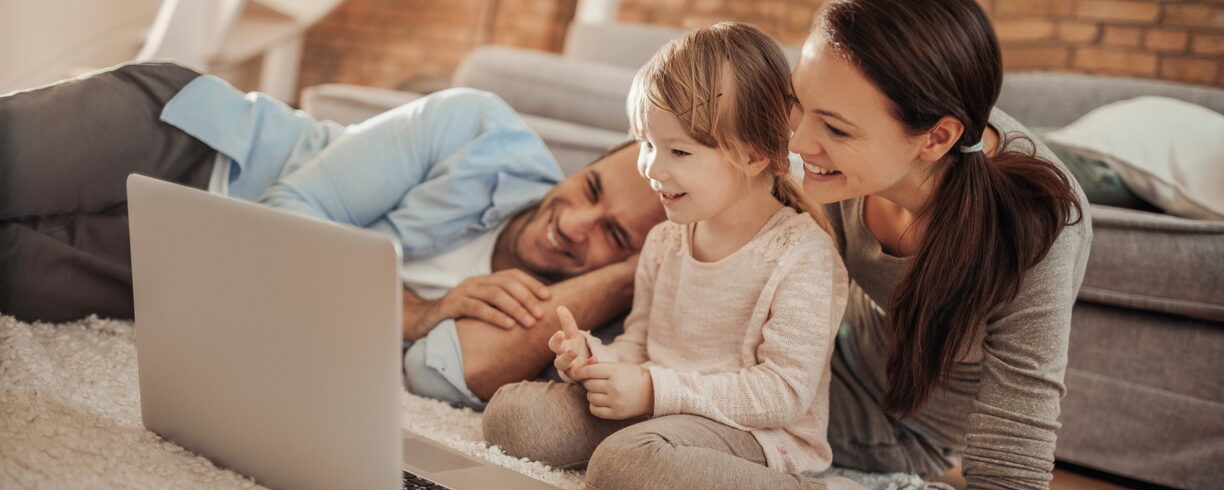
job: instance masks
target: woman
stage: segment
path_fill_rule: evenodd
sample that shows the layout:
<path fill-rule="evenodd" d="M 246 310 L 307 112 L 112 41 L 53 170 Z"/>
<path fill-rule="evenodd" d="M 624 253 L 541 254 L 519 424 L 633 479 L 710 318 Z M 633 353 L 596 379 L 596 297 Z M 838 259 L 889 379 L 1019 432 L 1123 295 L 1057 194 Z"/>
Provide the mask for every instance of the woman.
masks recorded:
<path fill-rule="evenodd" d="M 985 14 L 974 0 L 834 0 L 823 7 L 793 73 L 792 150 L 805 160 L 804 189 L 812 199 L 825 203 L 853 284 L 833 363 L 829 435 L 836 465 L 875 471 L 908 471 L 932 478 L 961 462 L 969 487 L 1045 487 L 1051 474 L 1072 307 L 1082 279 L 1092 236 L 1083 193 L 1051 152 L 1034 140 L 1020 124 L 993 107 L 1001 86 L 1002 69 L 997 39 Z"/>

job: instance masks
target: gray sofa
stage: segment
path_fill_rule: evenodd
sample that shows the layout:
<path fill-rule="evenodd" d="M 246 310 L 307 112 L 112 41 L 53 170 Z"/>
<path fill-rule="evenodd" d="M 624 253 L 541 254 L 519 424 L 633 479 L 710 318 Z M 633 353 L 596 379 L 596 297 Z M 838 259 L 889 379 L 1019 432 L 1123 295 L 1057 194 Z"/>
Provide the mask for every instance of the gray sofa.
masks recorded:
<path fill-rule="evenodd" d="M 1189 220 L 1166 215 L 1092 204 L 1094 240 L 1079 299 L 1073 311 L 1068 370 L 1056 456 L 1062 460 L 1153 483 L 1182 488 L 1218 488 L 1224 478 L 1224 222 Z M 1185 100 L 1224 113 L 1224 90 L 1153 81 L 1066 74 L 1024 73 L 1007 75 L 998 106 L 1029 127 L 1062 127 L 1100 105 L 1141 95 L 1158 95 Z"/>
<path fill-rule="evenodd" d="M 1148 482 L 1183 488 L 1209 488 L 1224 480 L 1224 222 L 1193 221 L 1156 213 L 1093 205 L 1094 242 L 1083 286 L 1074 312 L 1062 423 L 1055 455 L 1061 460 Z M 561 55 L 494 46 L 481 47 L 468 56 L 457 73 L 453 84 L 497 92 L 521 113 L 555 153 L 567 173 L 583 166 L 606 148 L 626 139 L 628 123 L 623 103 L 635 70 L 664 42 L 680 32 L 664 27 L 617 24 L 587 25 L 572 25 Z M 1144 94 L 1177 97 L 1224 113 L 1224 90 L 1142 80 L 1051 73 L 1009 73 L 998 106 L 1029 127 L 1063 127 L 1099 105 Z M 341 85 L 310 87 L 302 95 L 303 108 L 318 117 L 349 123 L 415 98 L 416 94 Z M 792 60 L 797 50 L 786 49 Z"/>

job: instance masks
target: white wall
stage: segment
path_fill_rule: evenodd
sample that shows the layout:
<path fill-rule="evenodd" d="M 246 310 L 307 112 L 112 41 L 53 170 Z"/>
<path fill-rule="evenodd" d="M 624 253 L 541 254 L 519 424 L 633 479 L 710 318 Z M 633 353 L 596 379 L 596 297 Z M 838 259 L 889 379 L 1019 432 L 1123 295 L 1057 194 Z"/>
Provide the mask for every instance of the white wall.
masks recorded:
<path fill-rule="evenodd" d="M 141 47 L 145 32 L 153 21 L 161 0 L 0 0 L 0 94 L 41 85 L 65 78 L 72 70 L 82 67 L 101 68 L 133 58 Z"/>

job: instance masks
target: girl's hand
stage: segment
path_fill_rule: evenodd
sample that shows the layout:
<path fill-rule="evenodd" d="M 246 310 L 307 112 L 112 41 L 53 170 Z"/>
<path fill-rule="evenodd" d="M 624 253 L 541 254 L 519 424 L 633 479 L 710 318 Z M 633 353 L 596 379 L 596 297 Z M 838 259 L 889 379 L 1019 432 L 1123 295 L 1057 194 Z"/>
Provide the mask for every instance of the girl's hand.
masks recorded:
<path fill-rule="evenodd" d="M 589 347 L 586 339 L 579 331 L 575 319 L 569 310 L 563 306 L 557 308 L 557 314 L 562 328 L 552 335 L 548 342 L 548 346 L 557 356 L 554 362 L 556 369 L 574 378 L 571 368 L 587 364 L 591 360 Z"/>
<path fill-rule="evenodd" d="M 574 368 L 571 378 L 583 384 L 588 392 L 587 396 L 590 414 L 603 419 L 620 420 L 651 414 L 653 410 L 653 383 L 648 371 L 639 365 L 626 363 L 594 363 Z"/>

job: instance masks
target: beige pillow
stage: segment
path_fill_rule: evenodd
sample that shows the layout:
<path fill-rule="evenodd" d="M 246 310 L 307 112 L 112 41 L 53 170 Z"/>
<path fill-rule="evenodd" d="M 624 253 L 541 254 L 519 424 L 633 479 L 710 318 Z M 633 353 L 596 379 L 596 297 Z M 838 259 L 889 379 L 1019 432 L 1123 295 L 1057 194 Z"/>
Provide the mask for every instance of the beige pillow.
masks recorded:
<path fill-rule="evenodd" d="M 1224 220 L 1224 116 L 1209 109 L 1176 99 L 1152 96 L 1143 96 L 1102 106 L 1088 113 L 1069 126 L 1047 134 L 1046 138 L 1080 154 L 1106 162 L 1134 192 L 1170 214 L 1190 218 Z"/>

